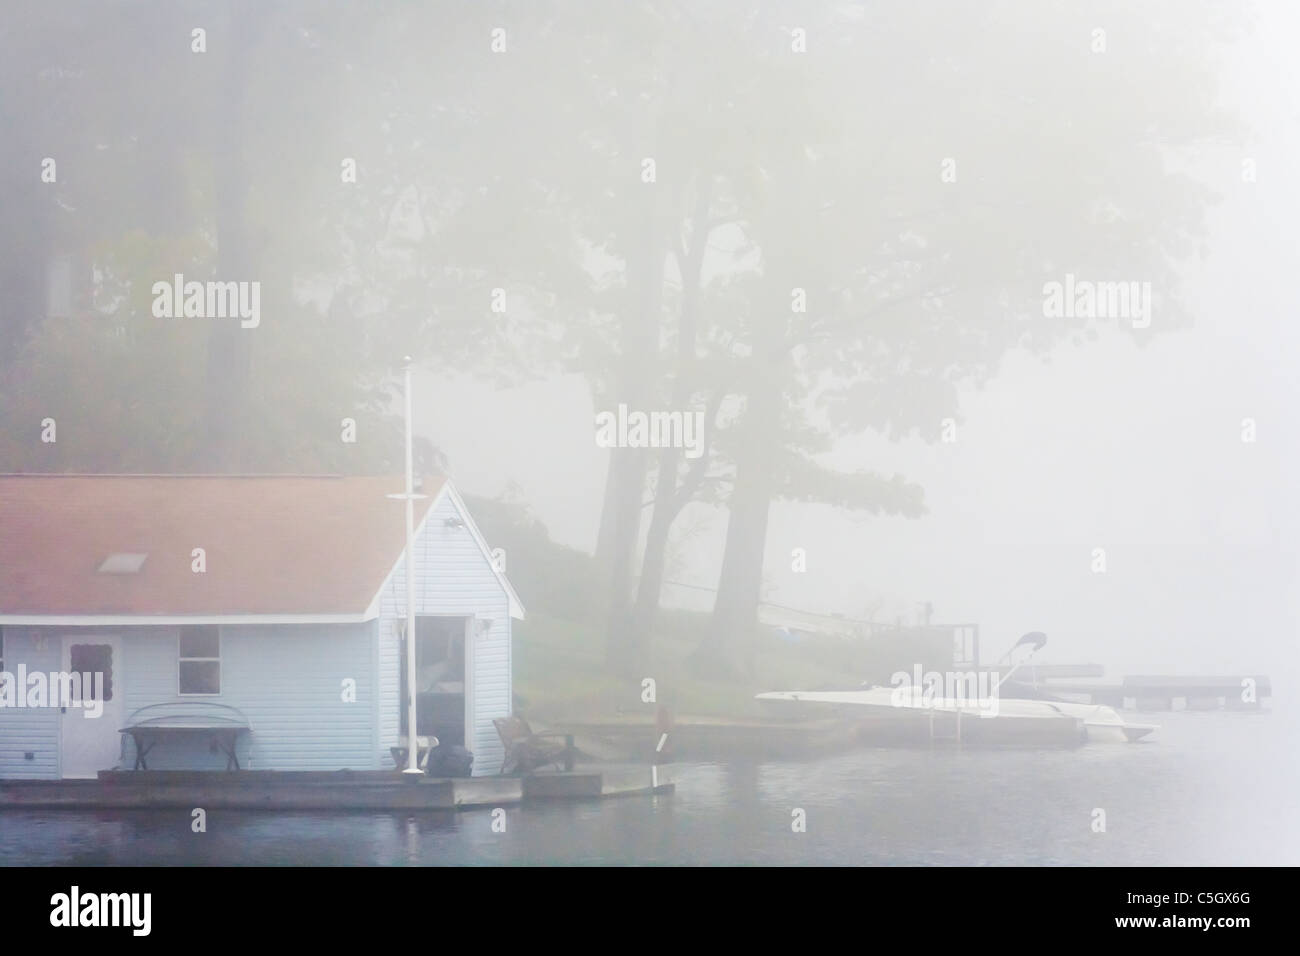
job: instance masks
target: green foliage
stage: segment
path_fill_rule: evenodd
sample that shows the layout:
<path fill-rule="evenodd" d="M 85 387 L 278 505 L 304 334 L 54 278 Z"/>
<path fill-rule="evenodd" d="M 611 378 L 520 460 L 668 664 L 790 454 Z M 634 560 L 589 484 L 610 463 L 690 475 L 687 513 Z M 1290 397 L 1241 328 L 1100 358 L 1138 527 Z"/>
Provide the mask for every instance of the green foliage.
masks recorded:
<path fill-rule="evenodd" d="M 465 496 L 465 501 L 476 523 L 491 546 L 503 548 L 507 556 L 507 572 L 515 589 L 529 612 L 577 623 L 590 621 L 593 615 L 595 596 L 591 585 L 597 575 L 594 560 L 589 554 L 553 542 L 546 528 L 521 501 L 504 498 L 493 499 Z"/>
<path fill-rule="evenodd" d="M 746 602 L 759 576 L 768 502 L 778 497 L 884 514 L 921 515 L 922 492 L 899 476 L 834 473 L 820 457 L 848 434 L 937 437 L 945 418 L 959 418 L 962 388 L 988 380 L 1013 348 L 1042 353 L 1102 329 L 1102 323 L 1043 317 L 1042 284 L 1064 275 L 1152 282 L 1160 315 L 1150 330 L 1122 329 L 1140 340 L 1185 325 L 1177 273 L 1202 244 L 1209 191 L 1175 169 L 1182 150 L 1239 132 L 1216 100 L 1214 49 L 1232 19 L 1207 0 L 1108 0 L 1076 9 L 1064 3 L 813 4 L 746 0 L 514 3 L 134 2 L 9 5 L 0 32 L 0 162 L 9 219 L 0 248 L 0 456 L 10 469 L 189 470 L 204 462 L 212 415 L 224 407 L 244 470 L 394 471 L 401 459 L 386 386 L 403 355 L 503 384 L 572 370 L 586 377 L 598 402 L 632 391 L 645 403 L 717 410 L 706 475 L 690 485 L 686 461 L 665 455 L 655 496 L 728 503 L 734 529 L 723 581 Z M 149 286 L 178 272 L 204 280 L 234 262 L 263 284 L 265 320 L 234 348 L 204 320 L 157 320 L 148 311 Z M 502 514 L 501 536 L 518 539 L 511 572 L 549 608 L 584 619 L 584 585 L 602 570 L 553 551 L 543 529 Z M 98 272 L 95 301 L 68 318 L 41 319 L 46 256 L 91 250 Z M 34 162 L 57 155 L 59 183 L 40 184 Z M 206 22 L 210 53 L 190 53 L 189 30 Z M 633 474 L 623 496 L 641 514 L 641 474 Z M 56 445 L 37 441 L 45 417 L 60 423 Z M 342 418 L 358 421 L 358 444 L 339 441 Z M 491 52 L 491 30 L 506 26 L 508 53 Z M 807 31 L 808 53 L 791 51 L 794 24 Z M 1107 52 L 1090 49 L 1097 23 L 1107 30 Z M 656 182 L 640 181 L 642 159 L 656 160 Z M 356 160 L 357 182 L 341 181 L 342 160 Z M 792 311 L 792 289 L 806 290 L 807 312 Z M 489 307 L 496 288 L 507 292 L 507 312 Z"/>

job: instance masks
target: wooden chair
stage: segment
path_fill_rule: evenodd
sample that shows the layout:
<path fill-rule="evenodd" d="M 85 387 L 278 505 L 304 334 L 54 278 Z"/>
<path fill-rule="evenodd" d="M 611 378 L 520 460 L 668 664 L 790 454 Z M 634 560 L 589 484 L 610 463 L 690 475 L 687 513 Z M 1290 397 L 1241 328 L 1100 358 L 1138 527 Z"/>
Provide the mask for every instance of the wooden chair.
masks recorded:
<path fill-rule="evenodd" d="M 427 771 L 427 766 L 431 752 L 440 745 L 436 736 L 416 735 L 417 751 L 417 765 L 419 769 Z M 399 738 L 397 746 L 390 747 L 390 753 L 398 770 L 404 770 L 408 767 L 409 743 L 406 736 L 402 734 Z"/>
<path fill-rule="evenodd" d="M 560 765 L 567 771 L 573 770 L 575 753 L 572 735 L 557 733 L 534 733 L 525 719 L 513 714 L 507 717 L 494 719 L 493 723 L 504 746 L 505 756 L 500 773 L 519 772 L 525 773 L 551 765 Z"/>

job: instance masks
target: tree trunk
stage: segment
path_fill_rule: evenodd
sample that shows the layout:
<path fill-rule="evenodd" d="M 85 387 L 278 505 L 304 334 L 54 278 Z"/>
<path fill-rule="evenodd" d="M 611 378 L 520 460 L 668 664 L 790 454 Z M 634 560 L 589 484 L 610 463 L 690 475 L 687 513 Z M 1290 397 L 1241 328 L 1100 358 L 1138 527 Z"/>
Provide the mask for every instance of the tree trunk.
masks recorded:
<path fill-rule="evenodd" d="M 248 63 L 257 32 L 254 19 L 258 15 L 243 1 L 230 7 L 224 78 L 221 91 L 220 121 L 213 124 L 214 136 L 212 152 L 214 166 L 217 239 L 216 278 L 225 281 L 261 281 L 259 276 L 252 274 L 255 261 L 247 218 L 248 178 L 244 155 L 246 126 L 245 117 Z M 238 436 L 248 424 L 250 359 L 253 330 L 242 328 L 238 318 L 210 318 L 204 412 L 205 449 L 203 467 L 216 472 L 238 472 L 246 466 Z"/>
<path fill-rule="evenodd" d="M 617 673 L 629 672 L 635 665 L 638 655 L 633 629 L 630 603 L 636 546 L 639 541 L 646 470 L 645 449 L 611 449 L 611 454 L 619 459 L 612 470 L 613 494 L 611 522 L 612 552 L 607 570 L 605 598 L 605 623 L 607 634 L 607 661 Z"/>
<path fill-rule="evenodd" d="M 763 566 L 770 505 L 777 487 L 774 472 L 779 451 L 782 401 L 781 365 L 784 360 L 778 324 L 761 321 L 755 331 L 754 378 L 750 381 L 742 424 L 743 436 L 736 454 L 735 482 L 729 502 L 729 517 L 724 555 L 712 620 L 713 633 L 697 653 L 701 666 L 725 674 L 752 674 L 753 639 L 757 629 L 757 608 L 761 595 Z"/>
<path fill-rule="evenodd" d="M 680 510 L 673 500 L 667 500 L 657 493 L 641 564 L 641 571 L 631 625 L 633 644 L 638 651 L 645 650 L 652 632 L 662 590 L 666 551 L 672 526 Z M 674 484 L 676 480 L 676 456 L 661 456 L 658 481 L 662 487 L 666 474 L 670 475 Z M 670 499 L 675 499 L 675 486 L 662 490 Z"/>
<path fill-rule="evenodd" d="M 699 658 L 708 669 L 724 674 L 747 675 L 752 672 L 752 644 L 757 625 L 757 607 L 760 599 L 770 504 L 774 489 L 771 467 L 756 456 L 737 466 L 735 485 L 729 505 L 729 516 L 724 556 L 712 619 L 713 634 L 700 649 Z"/>
<path fill-rule="evenodd" d="M 607 465 L 600 520 L 594 557 L 599 567 L 608 568 L 612 561 L 615 548 L 614 516 L 617 512 L 617 497 L 615 493 L 618 471 L 618 458 L 611 453 Z M 597 411 L 606 410 L 598 407 Z"/>
<path fill-rule="evenodd" d="M 39 160 L 49 149 L 32 119 L 22 114 L 17 103 L 0 102 L 6 132 L 0 139 L 0 193 L 5 197 L 5 228 L 0 233 L 0 372 L 5 372 L 17 357 L 31 333 L 47 317 L 47 271 L 55 245 L 52 233 L 55 186 L 41 182 Z M 16 78 L 7 70 L 2 78 L 7 84 Z M 67 176 L 60 159 L 59 173 Z"/>
<path fill-rule="evenodd" d="M 607 661 L 617 673 L 631 673 L 639 656 L 632 627 L 631 596 L 636 547 L 639 542 L 648 458 L 646 448 L 612 448 L 598 543 L 604 545 L 603 556 L 598 548 L 599 565 L 608 571 L 604 583 Z M 620 336 L 622 364 L 618 388 L 611 390 L 609 411 L 617 413 L 619 404 L 627 404 L 629 411 L 647 411 L 653 392 L 654 359 L 657 355 L 663 286 L 664 250 L 657 220 L 653 188 L 648 191 L 634 228 L 636 237 L 628 255 L 628 301 Z"/>
<path fill-rule="evenodd" d="M 648 645 L 657 613 L 662 590 L 666 551 L 672 527 L 692 492 L 690 487 L 678 488 L 678 470 L 682 449 L 668 447 L 661 450 L 658 463 L 654 504 L 641 564 L 641 572 L 631 626 L 634 646 L 641 651 Z M 696 179 L 694 205 L 691 217 L 691 248 L 679 261 L 683 293 L 679 317 L 676 361 L 670 411 L 688 414 L 693 385 L 693 364 L 696 359 L 702 265 L 709 236 L 708 221 L 712 198 L 712 178 L 703 174 Z M 703 466 L 708 451 L 704 449 L 698 465 Z M 699 472 L 693 472 L 692 477 L 699 478 Z"/>

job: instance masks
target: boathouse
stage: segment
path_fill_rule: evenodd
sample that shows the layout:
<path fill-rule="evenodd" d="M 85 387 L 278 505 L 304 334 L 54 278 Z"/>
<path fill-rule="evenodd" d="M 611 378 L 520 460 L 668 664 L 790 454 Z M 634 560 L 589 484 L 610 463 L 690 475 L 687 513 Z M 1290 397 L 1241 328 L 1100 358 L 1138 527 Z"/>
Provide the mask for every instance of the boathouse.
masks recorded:
<path fill-rule="evenodd" d="M 206 476 L 0 475 L 0 779 L 67 779 L 111 769 L 243 769 L 312 771 L 393 769 L 407 714 L 405 516 L 402 478 L 315 476 Z M 504 754 L 492 720 L 509 715 L 511 708 L 511 621 L 524 615 L 519 599 L 450 480 L 429 478 L 419 482 L 414 537 L 418 731 L 472 751 L 474 776 L 498 772 Z M 166 728 L 138 757 L 132 726 Z"/>

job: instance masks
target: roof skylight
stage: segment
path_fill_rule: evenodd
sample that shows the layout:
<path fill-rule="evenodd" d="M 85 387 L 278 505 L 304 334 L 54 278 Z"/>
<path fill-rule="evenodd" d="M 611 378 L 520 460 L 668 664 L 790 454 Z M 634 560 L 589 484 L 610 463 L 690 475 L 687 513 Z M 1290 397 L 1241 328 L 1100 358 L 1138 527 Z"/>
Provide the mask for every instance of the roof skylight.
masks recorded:
<path fill-rule="evenodd" d="M 119 552 L 108 555 L 98 568 L 98 573 L 111 574 L 135 574 L 139 572 L 148 554 L 143 553 Z"/>

